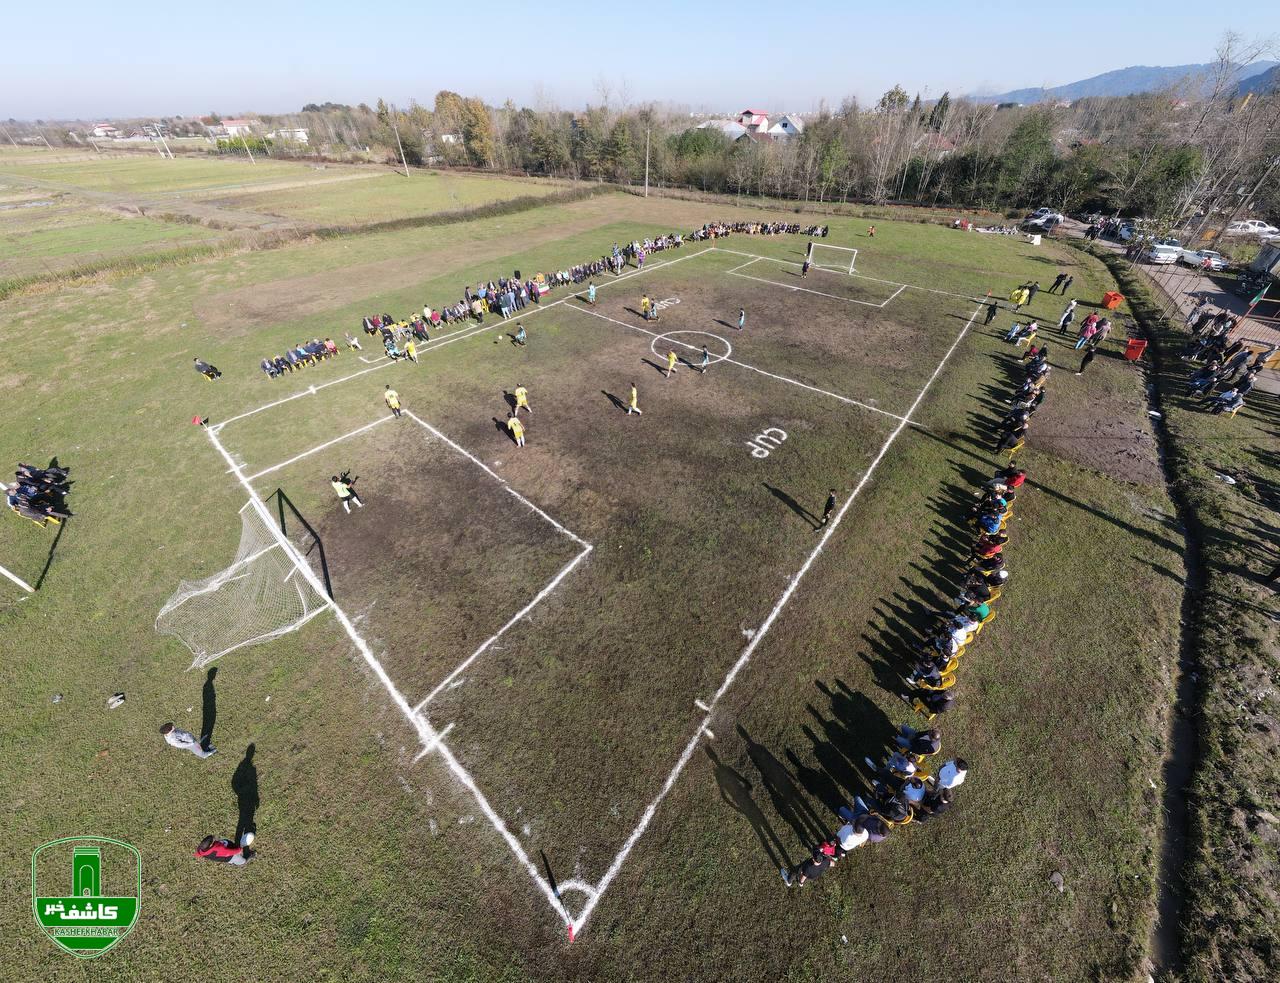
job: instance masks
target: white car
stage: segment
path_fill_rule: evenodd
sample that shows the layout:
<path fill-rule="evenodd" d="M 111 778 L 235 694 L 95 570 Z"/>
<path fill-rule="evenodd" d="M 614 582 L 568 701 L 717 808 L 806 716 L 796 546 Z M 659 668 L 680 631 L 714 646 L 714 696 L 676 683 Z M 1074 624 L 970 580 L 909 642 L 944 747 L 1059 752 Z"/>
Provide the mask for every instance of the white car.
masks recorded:
<path fill-rule="evenodd" d="M 1047 225 L 1051 227 L 1061 223 L 1065 220 L 1065 216 L 1060 213 L 1048 208 L 1042 208 L 1035 211 L 1024 220 L 1024 224 L 1029 225 Z"/>
<path fill-rule="evenodd" d="M 1249 235 L 1268 236 L 1280 233 L 1280 229 L 1260 220 L 1245 220 L 1231 223 L 1226 230 L 1225 235 Z"/>
<path fill-rule="evenodd" d="M 1215 251 L 1206 249 L 1195 250 L 1181 249 L 1180 261 L 1189 266 L 1208 269 L 1212 271 L 1220 271 L 1226 268 L 1227 262 L 1221 254 Z"/>
<path fill-rule="evenodd" d="M 1146 262 L 1155 265 L 1168 265 L 1176 263 L 1180 259 L 1182 252 L 1181 248 L 1169 245 L 1154 244 L 1144 253 L 1143 258 Z"/>

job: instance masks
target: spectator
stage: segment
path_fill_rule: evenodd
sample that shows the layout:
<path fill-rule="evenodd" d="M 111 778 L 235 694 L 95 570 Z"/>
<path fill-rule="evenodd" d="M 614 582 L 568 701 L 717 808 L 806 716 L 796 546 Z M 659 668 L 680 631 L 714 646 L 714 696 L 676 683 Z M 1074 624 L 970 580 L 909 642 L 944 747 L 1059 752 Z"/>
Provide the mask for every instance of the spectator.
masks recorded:
<path fill-rule="evenodd" d="M 189 751 L 201 759 L 206 758 L 217 752 L 216 748 L 203 746 L 207 742 L 207 738 L 198 741 L 194 735 L 184 730 L 177 729 L 171 721 L 160 727 L 160 732 L 168 744 L 181 750 Z"/>

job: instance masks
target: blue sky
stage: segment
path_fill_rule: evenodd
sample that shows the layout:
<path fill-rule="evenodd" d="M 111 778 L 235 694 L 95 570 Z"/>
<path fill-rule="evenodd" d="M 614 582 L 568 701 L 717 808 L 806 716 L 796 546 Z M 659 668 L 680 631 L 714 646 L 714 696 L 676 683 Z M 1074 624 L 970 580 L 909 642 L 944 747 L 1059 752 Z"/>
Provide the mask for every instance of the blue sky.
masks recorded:
<path fill-rule="evenodd" d="M 575 106 L 600 100 L 600 81 L 609 85 L 612 103 L 654 101 L 712 110 L 807 111 L 852 95 L 870 101 L 895 83 L 928 96 L 1062 83 L 1133 64 L 1172 65 L 1207 61 L 1227 28 L 1251 37 L 1280 35 L 1280 2 L 1252 0 L 1231 4 L 1081 0 L 1059 3 L 1001 0 L 983 3 L 739 2 L 496 2 L 463 3 L 311 0 L 307 3 L 118 0 L 114 3 L 68 0 L 47 6 L 14 1 L 4 13 L 0 85 L 0 119 L 291 111 L 311 102 L 429 101 L 443 87 L 498 103 Z"/>

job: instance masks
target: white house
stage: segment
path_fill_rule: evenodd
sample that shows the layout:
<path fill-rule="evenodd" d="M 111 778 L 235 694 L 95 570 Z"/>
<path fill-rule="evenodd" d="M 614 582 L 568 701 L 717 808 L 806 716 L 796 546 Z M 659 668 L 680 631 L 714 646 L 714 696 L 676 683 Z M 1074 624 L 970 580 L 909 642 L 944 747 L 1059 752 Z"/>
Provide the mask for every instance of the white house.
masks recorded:
<path fill-rule="evenodd" d="M 295 127 L 293 128 L 287 127 L 285 128 L 279 128 L 268 133 L 267 136 L 273 139 L 305 145 L 309 143 L 309 137 L 307 128 Z"/>
<path fill-rule="evenodd" d="M 109 123 L 100 123 L 94 125 L 90 135 L 99 138 L 116 138 L 120 135 L 118 129 Z"/>
<path fill-rule="evenodd" d="M 717 129 L 731 140 L 737 140 L 747 132 L 746 128 L 737 121 L 729 119 L 712 119 L 698 125 L 697 129 Z"/>
<path fill-rule="evenodd" d="M 206 123 L 206 128 L 211 136 L 240 137 L 252 135 L 255 127 L 261 125 L 257 119 L 224 119 L 219 123 Z"/>
<path fill-rule="evenodd" d="M 803 132 L 804 126 L 803 121 L 787 113 L 781 117 L 769 127 L 767 132 L 776 139 L 790 139 L 798 136 Z"/>
<path fill-rule="evenodd" d="M 737 120 L 745 129 L 760 132 L 768 132 L 769 127 L 768 113 L 762 110 L 748 109 L 743 111 L 738 115 Z"/>
<path fill-rule="evenodd" d="M 440 142 L 444 144 L 460 144 L 464 141 L 460 134 L 444 133 L 439 136 Z"/>

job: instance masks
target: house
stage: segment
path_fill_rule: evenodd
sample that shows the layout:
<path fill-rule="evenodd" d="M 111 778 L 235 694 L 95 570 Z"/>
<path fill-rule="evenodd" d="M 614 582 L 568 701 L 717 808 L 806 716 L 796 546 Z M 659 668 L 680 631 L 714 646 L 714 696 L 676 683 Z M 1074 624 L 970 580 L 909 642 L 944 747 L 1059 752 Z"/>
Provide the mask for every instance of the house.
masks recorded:
<path fill-rule="evenodd" d="M 737 121 L 730 119 L 712 119 L 698 125 L 697 129 L 714 129 L 718 130 L 731 140 L 737 140 L 747 132 L 746 128 Z"/>
<path fill-rule="evenodd" d="M 798 136 L 803 132 L 804 126 L 803 121 L 789 114 L 785 114 L 769 127 L 767 132 L 776 139 L 790 139 Z"/>
<path fill-rule="evenodd" d="M 740 143 L 744 141 L 763 144 L 777 142 L 778 140 L 773 134 L 761 129 L 747 129 L 735 142 Z"/>
<path fill-rule="evenodd" d="M 439 139 L 442 144 L 463 144 L 463 137 L 459 134 L 449 133 L 439 134 Z"/>
<path fill-rule="evenodd" d="M 206 128 L 211 136 L 232 137 L 241 137 L 252 135 L 256 126 L 261 125 L 257 119 L 224 119 L 219 123 L 212 123 L 207 120 L 203 121 Z"/>
<path fill-rule="evenodd" d="M 114 139 L 120 136 L 118 129 L 114 126 L 108 123 L 100 123 L 94 125 L 91 134 L 93 137 Z"/>
<path fill-rule="evenodd" d="M 305 145 L 309 143 L 308 129 L 299 127 L 285 127 L 271 131 L 266 135 L 270 138 L 282 141 Z"/>
<path fill-rule="evenodd" d="M 767 132 L 770 128 L 767 111 L 748 109 L 741 112 L 737 118 L 738 123 L 749 131 Z"/>

